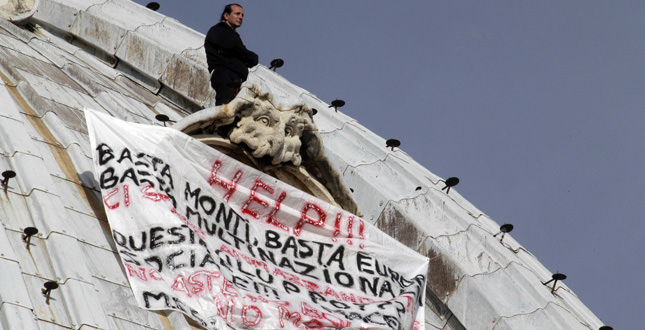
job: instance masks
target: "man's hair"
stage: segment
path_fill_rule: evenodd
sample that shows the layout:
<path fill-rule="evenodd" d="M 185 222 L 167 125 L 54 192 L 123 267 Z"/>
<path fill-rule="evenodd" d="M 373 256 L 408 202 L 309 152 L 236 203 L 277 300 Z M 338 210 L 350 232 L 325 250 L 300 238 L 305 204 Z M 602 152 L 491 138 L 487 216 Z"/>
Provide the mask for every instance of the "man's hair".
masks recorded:
<path fill-rule="evenodd" d="M 242 6 L 236 3 L 233 3 L 226 5 L 221 15 L 220 20 L 221 21 L 225 21 L 225 19 L 224 15 L 227 14 L 231 14 L 232 12 L 232 7 L 235 6 L 240 6 L 238 7 L 243 8 Z"/>

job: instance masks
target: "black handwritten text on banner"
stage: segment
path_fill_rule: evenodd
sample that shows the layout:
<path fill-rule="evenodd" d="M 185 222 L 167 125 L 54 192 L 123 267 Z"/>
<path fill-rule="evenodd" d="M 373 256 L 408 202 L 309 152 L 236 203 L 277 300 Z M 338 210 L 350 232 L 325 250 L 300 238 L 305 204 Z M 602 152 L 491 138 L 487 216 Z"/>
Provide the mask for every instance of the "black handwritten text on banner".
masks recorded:
<path fill-rule="evenodd" d="M 428 263 L 426 259 L 383 233 L 364 220 L 339 208 L 317 199 L 254 169 L 248 167 L 174 129 L 129 123 L 89 110 L 86 114 L 98 181 L 114 239 L 137 303 L 147 309 L 169 309 L 181 311 L 209 329 L 241 328 L 258 329 L 315 329 L 342 328 L 423 329 L 423 303 Z"/>

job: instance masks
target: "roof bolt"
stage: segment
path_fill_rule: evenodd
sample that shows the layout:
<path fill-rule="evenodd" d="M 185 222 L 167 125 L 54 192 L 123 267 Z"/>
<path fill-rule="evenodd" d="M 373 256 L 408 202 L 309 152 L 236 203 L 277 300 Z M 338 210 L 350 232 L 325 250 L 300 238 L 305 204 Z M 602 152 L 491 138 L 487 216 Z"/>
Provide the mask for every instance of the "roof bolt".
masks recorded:
<path fill-rule="evenodd" d="M 50 305 L 49 304 L 51 290 L 57 289 L 59 286 L 57 282 L 53 281 L 49 281 L 44 284 L 44 289 L 42 289 L 42 293 L 46 296 L 46 304 Z"/>
<path fill-rule="evenodd" d="M 153 11 L 157 11 L 160 7 L 160 4 L 156 2 L 151 2 L 147 4 L 146 7 L 147 8 Z"/>
<path fill-rule="evenodd" d="M 445 187 L 441 189 L 444 190 L 446 190 L 447 195 L 448 194 L 450 190 L 450 188 L 456 186 L 459 182 L 459 178 L 455 177 L 451 177 L 445 180 Z M 446 189 L 447 187 L 447 191 Z"/>
<path fill-rule="evenodd" d="M 552 288 L 551 293 L 553 294 L 555 290 L 557 282 L 557 281 L 562 280 L 564 280 L 568 277 L 564 274 L 560 273 L 555 273 L 552 275 L 552 279 L 548 281 L 543 283 L 543 285 L 547 285 L 552 282 L 554 282 Z"/>
<path fill-rule="evenodd" d="M 8 184 L 9 179 L 13 178 L 17 175 L 16 174 L 14 171 L 10 170 L 5 170 L 7 171 L 2 172 L 3 179 L 0 181 L 3 186 L 4 191 L 5 193 L 7 192 Z"/>
<path fill-rule="evenodd" d="M 164 127 L 166 127 L 166 122 L 175 122 L 171 120 L 170 119 L 167 115 L 163 114 L 159 114 L 155 116 L 155 119 L 163 123 Z"/>
<path fill-rule="evenodd" d="M 275 59 L 270 62 L 270 66 L 269 69 L 271 69 L 275 72 L 277 68 L 279 68 L 283 66 L 284 64 L 284 60 L 279 58 L 277 59 Z"/>
<path fill-rule="evenodd" d="M 502 234 L 500 240 L 500 242 L 501 244 L 506 233 L 508 233 L 512 231 L 514 227 L 512 224 L 502 224 L 504 225 L 500 226 L 500 231 L 496 234 L 492 236 L 495 237 L 500 234 Z"/>
<path fill-rule="evenodd" d="M 386 147 L 390 147 L 392 151 L 393 151 L 395 147 L 399 147 L 401 144 L 401 142 L 399 140 L 395 139 L 388 139 L 386 142 Z"/>
<path fill-rule="evenodd" d="M 419 191 L 423 189 L 422 188 L 421 186 L 417 186 L 415 189 L 415 191 Z"/>
<path fill-rule="evenodd" d="M 27 227 L 22 231 L 24 232 L 23 239 L 26 243 L 27 250 L 31 249 L 30 248 L 30 243 L 31 237 L 37 234 L 38 233 L 38 229 L 34 227 Z"/>
<path fill-rule="evenodd" d="M 335 111 L 338 112 L 338 108 L 341 107 L 343 107 L 345 105 L 345 101 L 338 99 L 332 101 L 330 106 L 328 107 L 334 107 Z"/>

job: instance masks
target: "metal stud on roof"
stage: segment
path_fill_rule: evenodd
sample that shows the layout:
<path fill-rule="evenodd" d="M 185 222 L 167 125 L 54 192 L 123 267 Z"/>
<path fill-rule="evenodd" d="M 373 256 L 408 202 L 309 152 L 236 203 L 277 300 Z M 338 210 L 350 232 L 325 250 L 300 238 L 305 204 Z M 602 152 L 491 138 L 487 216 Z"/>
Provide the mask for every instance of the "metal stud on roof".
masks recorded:
<path fill-rule="evenodd" d="M 345 105 L 345 101 L 344 100 L 336 99 L 331 102 L 330 108 L 333 107 L 337 113 L 339 107 L 343 107 Z"/>
<path fill-rule="evenodd" d="M 160 8 L 160 4 L 157 2 L 151 2 L 147 4 L 146 7 L 151 10 L 156 11 Z"/>
<path fill-rule="evenodd" d="M 44 284 L 44 289 L 41 290 L 44 296 L 45 294 L 46 298 L 46 304 L 50 305 L 49 304 L 50 296 L 51 295 L 51 291 L 57 289 L 59 286 L 57 282 L 53 281 L 49 281 Z"/>
<path fill-rule="evenodd" d="M 445 180 L 445 185 L 443 189 L 442 187 L 442 190 L 446 190 L 447 195 L 448 194 L 451 188 L 455 186 L 459 183 L 459 178 L 455 177 L 449 177 L 449 178 Z"/>
<path fill-rule="evenodd" d="M 542 284 L 547 285 L 552 282 L 553 282 L 551 293 L 554 293 L 556 286 L 557 282 L 560 281 L 564 280 L 568 277 L 564 274 L 560 273 L 555 273 L 552 275 L 552 279 Z"/>
<path fill-rule="evenodd" d="M 14 171 L 10 170 L 5 170 L 7 171 L 2 172 L 3 180 L 2 178 L 1 183 L 5 192 L 6 192 L 8 187 L 8 183 L 9 179 L 13 178 L 17 175 L 16 174 Z"/>
<path fill-rule="evenodd" d="M 155 116 L 155 119 L 163 123 L 164 127 L 166 127 L 166 122 L 173 122 L 167 115 L 163 114 L 159 114 Z"/>
<path fill-rule="evenodd" d="M 23 236 L 23 241 L 27 242 L 26 243 L 26 246 L 29 251 L 30 248 L 30 243 L 31 237 L 37 234 L 38 233 L 38 229 L 34 227 L 26 227 L 23 231 L 24 235 Z"/>
<path fill-rule="evenodd" d="M 271 69 L 275 72 L 277 68 L 279 68 L 283 66 L 284 64 L 284 60 L 279 58 L 277 59 L 275 59 L 270 62 L 270 66 L 269 69 Z"/>
<path fill-rule="evenodd" d="M 390 147 L 392 151 L 393 151 L 395 147 L 399 147 L 401 144 L 401 142 L 399 140 L 395 139 L 388 139 L 386 142 L 386 147 Z"/>
<path fill-rule="evenodd" d="M 512 224 L 502 224 L 504 225 L 500 226 L 500 231 L 496 234 L 492 236 L 495 237 L 500 234 L 502 234 L 500 240 L 500 242 L 501 244 L 506 233 L 508 233 L 512 231 L 514 227 Z"/>

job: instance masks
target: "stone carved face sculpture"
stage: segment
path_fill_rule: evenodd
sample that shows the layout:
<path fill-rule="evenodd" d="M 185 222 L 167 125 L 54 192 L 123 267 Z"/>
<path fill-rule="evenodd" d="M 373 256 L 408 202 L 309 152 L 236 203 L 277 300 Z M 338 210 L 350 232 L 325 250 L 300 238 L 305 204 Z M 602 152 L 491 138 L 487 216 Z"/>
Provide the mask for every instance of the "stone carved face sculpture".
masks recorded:
<path fill-rule="evenodd" d="M 272 165 L 289 164 L 300 166 L 304 157 L 313 160 L 322 156 L 322 142 L 313 123 L 313 111 L 301 103 L 286 109 L 276 107 L 270 94 L 260 92 L 257 87 L 253 86 L 242 91 L 230 104 L 212 108 L 207 108 L 187 117 L 174 127 L 188 134 L 216 134 L 218 128 L 232 126 L 222 137 L 237 145 L 244 145 L 250 149 L 252 157 L 258 159 L 269 158 Z"/>
<path fill-rule="evenodd" d="M 307 113 L 300 108 L 280 111 L 266 98 L 255 98 L 252 106 L 249 106 L 238 112 L 241 117 L 229 135 L 231 142 L 238 144 L 245 143 L 252 151 L 253 157 L 258 158 L 270 156 L 272 165 L 290 162 L 298 167 L 302 161 L 300 150 L 302 144 L 301 139 L 307 123 L 306 118 Z"/>
<path fill-rule="evenodd" d="M 286 109 L 276 107 L 269 93 L 262 93 L 255 85 L 243 89 L 230 104 L 200 110 L 176 123 L 173 127 L 200 140 L 214 148 L 230 150 L 244 150 L 243 158 L 253 157 L 253 161 L 244 162 L 265 172 L 285 180 L 289 183 L 331 203 L 335 203 L 344 209 L 360 216 L 357 206 L 348 189 L 344 187 L 340 178 L 324 155 L 322 141 L 313 122 L 313 111 L 302 103 Z M 271 161 L 267 165 L 266 159 Z"/>

